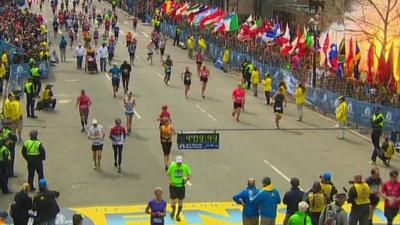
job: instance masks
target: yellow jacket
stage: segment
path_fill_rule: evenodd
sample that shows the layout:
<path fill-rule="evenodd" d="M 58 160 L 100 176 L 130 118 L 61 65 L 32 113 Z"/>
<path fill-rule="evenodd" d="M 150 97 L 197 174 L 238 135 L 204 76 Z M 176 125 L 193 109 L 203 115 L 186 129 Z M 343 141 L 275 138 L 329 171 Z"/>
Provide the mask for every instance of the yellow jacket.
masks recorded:
<path fill-rule="evenodd" d="M 230 59 L 230 53 L 229 49 L 226 49 L 223 55 L 223 62 L 227 64 L 229 63 Z"/>
<path fill-rule="evenodd" d="M 12 111 L 11 116 L 11 120 L 15 121 L 20 119 L 22 116 L 22 111 L 23 107 L 21 102 L 16 100 L 15 100 L 11 102 L 11 109 L 12 107 L 11 113 Z"/>
<path fill-rule="evenodd" d="M 346 101 L 345 101 L 341 103 L 337 109 L 336 114 L 336 119 L 341 122 L 347 122 L 348 116 L 348 105 Z"/>
<path fill-rule="evenodd" d="M 251 79 L 252 84 L 258 84 L 260 81 L 260 74 L 258 70 L 255 70 L 252 72 Z"/>
<path fill-rule="evenodd" d="M 11 102 L 7 97 L 4 102 L 4 110 L 3 112 L 5 119 L 10 119 L 11 117 L 12 111 Z"/>
<path fill-rule="evenodd" d="M 5 52 L 3 55 L 2 53 L 2 58 L 1 59 L 4 65 L 7 66 L 8 66 L 9 61 L 8 60 L 8 56 Z"/>
<path fill-rule="evenodd" d="M 6 69 L 4 64 L 2 62 L 0 65 L 0 78 L 4 78 L 5 77 Z"/>
<path fill-rule="evenodd" d="M 304 104 L 305 102 L 305 92 L 304 90 L 304 94 L 302 88 L 298 87 L 295 92 L 296 102 L 296 104 Z"/>
<path fill-rule="evenodd" d="M 264 78 L 266 79 L 262 81 L 264 82 L 262 82 L 264 86 L 264 90 L 267 92 L 271 92 L 272 90 L 272 78 Z"/>
<path fill-rule="evenodd" d="M 188 38 L 187 42 L 188 48 L 192 50 L 195 49 L 195 41 L 193 37 L 189 37 L 191 38 Z"/>
<path fill-rule="evenodd" d="M 203 50 L 207 48 L 207 44 L 204 38 L 202 38 L 198 40 L 198 44 L 201 49 Z"/>

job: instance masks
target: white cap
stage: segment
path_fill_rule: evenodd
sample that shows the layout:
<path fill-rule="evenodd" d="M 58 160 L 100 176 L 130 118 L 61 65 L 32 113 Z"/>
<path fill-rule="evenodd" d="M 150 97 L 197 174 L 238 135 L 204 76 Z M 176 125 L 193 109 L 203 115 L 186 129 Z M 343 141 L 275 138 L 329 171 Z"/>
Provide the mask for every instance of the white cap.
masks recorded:
<path fill-rule="evenodd" d="M 98 124 L 98 121 L 95 119 L 93 119 L 92 122 L 92 124 Z"/>
<path fill-rule="evenodd" d="M 182 163 L 183 161 L 183 157 L 180 155 L 179 154 L 176 158 L 176 162 L 178 163 Z"/>

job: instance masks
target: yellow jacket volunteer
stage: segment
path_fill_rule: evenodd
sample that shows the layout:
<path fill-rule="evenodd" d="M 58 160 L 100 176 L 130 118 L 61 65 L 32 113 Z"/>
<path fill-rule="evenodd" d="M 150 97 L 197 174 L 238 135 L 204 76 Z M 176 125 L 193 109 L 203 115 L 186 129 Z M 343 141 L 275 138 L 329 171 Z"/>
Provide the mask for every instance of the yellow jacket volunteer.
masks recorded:
<path fill-rule="evenodd" d="M 318 213 L 323 211 L 324 208 L 327 203 L 327 200 L 324 194 L 325 193 L 320 192 L 316 193 L 310 192 L 307 197 L 309 205 L 309 208 L 310 212 L 314 212 Z"/>
<path fill-rule="evenodd" d="M 304 104 L 305 102 L 305 91 L 302 91 L 304 90 L 300 87 L 298 87 L 295 92 L 296 102 L 296 104 Z"/>
<path fill-rule="evenodd" d="M 271 92 L 272 90 L 272 78 L 267 76 L 263 81 L 264 89 L 265 92 Z"/>
<path fill-rule="evenodd" d="M 260 75 L 259 70 L 255 70 L 252 72 L 251 79 L 252 84 L 258 84 L 260 81 Z"/>
<path fill-rule="evenodd" d="M 336 114 L 336 119 L 339 121 L 343 122 L 347 122 L 348 116 L 348 105 L 346 101 L 344 101 L 346 100 L 342 101 L 337 109 Z"/>

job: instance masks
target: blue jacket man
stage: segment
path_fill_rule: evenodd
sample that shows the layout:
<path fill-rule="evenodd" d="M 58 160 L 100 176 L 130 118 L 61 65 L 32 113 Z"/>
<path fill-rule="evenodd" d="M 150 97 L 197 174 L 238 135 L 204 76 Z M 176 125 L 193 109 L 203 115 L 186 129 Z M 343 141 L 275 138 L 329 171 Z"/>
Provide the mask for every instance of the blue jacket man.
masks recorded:
<path fill-rule="evenodd" d="M 259 210 L 257 206 L 254 203 L 250 202 L 250 198 L 254 197 L 255 196 L 259 193 L 259 189 L 257 189 L 255 183 L 255 179 L 253 178 L 249 178 L 248 180 L 248 184 L 247 188 L 242 190 L 242 191 L 237 194 L 233 196 L 233 200 L 238 204 L 242 205 L 243 206 L 242 217 L 243 225 L 258 225 L 259 223 Z"/>
<path fill-rule="evenodd" d="M 250 199 L 253 204 L 257 205 L 260 210 L 261 219 L 260 224 L 261 225 L 271 225 L 275 224 L 275 220 L 277 215 L 277 207 L 281 202 L 281 198 L 278 190 L 274 188 L 269 177 L 265 177 L 262 182 L 263 186 L 263 189 L 254 197 Z"/>

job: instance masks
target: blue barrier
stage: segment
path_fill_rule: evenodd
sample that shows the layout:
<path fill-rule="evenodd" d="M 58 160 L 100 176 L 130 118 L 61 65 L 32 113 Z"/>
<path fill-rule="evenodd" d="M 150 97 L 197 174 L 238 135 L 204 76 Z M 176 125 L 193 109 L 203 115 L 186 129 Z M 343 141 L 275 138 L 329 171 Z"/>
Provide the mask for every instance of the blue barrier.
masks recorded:
<path fill-rule="evenodd" d="M 25 63 L 21 64 L 14 64 L 10 65 L 10 73 L 8 91 L 21 90 L 24 82 L 29 76 L 30 78 L 30 69 L 29 64 Z M 38 64 L 39 69 L 40 67 L 41 73 L 41 78 L 46 78 L 48 77 L 50 73 L 50 69 L 49 62 L 47 61 L 42 61 L 38 62 Z"/>
<path fill-rule="evenodd" d="M 349 107 L 348 120 L 353 124 L 360 127 L 371 127 L 371 119 L 375 107 L 379 106 L 385 115 L 385 130 L 391 131 L 392 130 L 400 131 L 400 109 L 379 105 L 357 100 L 352 98 L 346 97 Z M 273 80 L 273 91 L 277 91 L 279 81 L 284 80 L 288 88 L 288 93 L 294 95 L 298 81 L 293 75 L 291 71 L 276 67 L 272 67 L 256 60 L 254 56 L 234 51 L 231 51 L 231 64 L 235 68 L 240 68 L 240 66 L 245 59 L 252 61 L 254 65 L 259 68 L 262 77 L 263 79 L 266 73 L 271 73 Z M 306 94 L 307 101 L 311 104 L 316 107 L 324 113 L 334 115 L 337 107 L 339 103 L 337 94 L 330 91 L 317 88 L 308 87 Z M 209 39 L 206 39 L 208 45 L 208 50 L 206 55 L 216 61 L 223 58 L 224 48 L 220 47 Z M 163 22 L 161 28 L 162 31 L 172 38 L 175 36 L 175 26 Z M 180 38 L 188 37 L 188 33 L 183 31 Z M 186 39 L 180 39 L 185 42 L 186 42 Z M 197 36 L 196 34 L 196 45 L 197 43 Z M 193 33 L 197 34 L 197 30 Z"/>
<path fill-rule="evenodd" d="M 11 44 L 5 41 L 1 40 L 0 41 L 0 53 L 3 53 L 1 52 L 6 51 L 8 53 L 9 57 L 9 61 L 12 62 L 13 62 L 13 58 L 15 53 L 24 53 L 24 49 L 21 48 Z"/>

